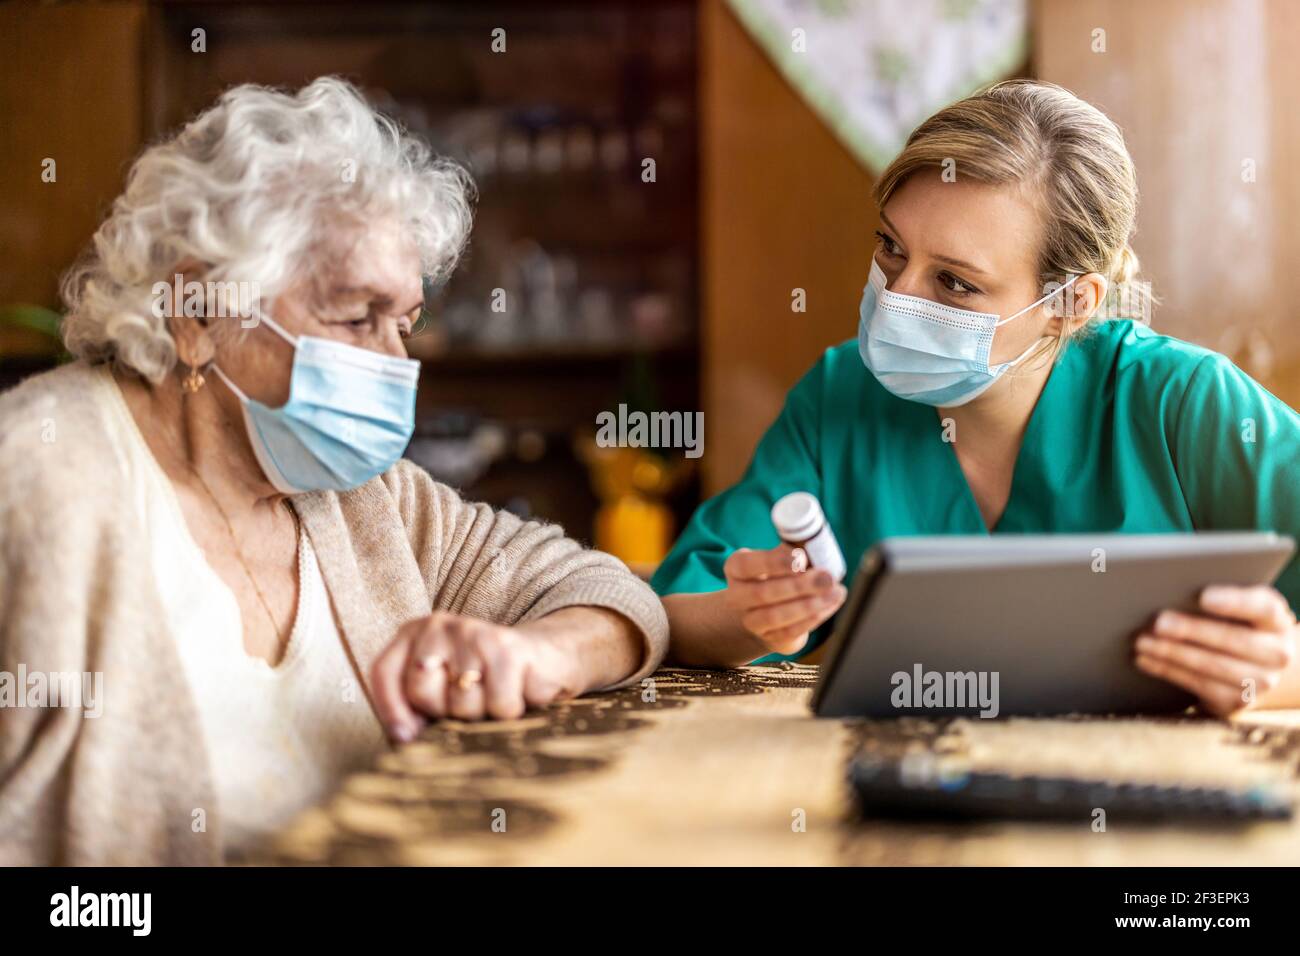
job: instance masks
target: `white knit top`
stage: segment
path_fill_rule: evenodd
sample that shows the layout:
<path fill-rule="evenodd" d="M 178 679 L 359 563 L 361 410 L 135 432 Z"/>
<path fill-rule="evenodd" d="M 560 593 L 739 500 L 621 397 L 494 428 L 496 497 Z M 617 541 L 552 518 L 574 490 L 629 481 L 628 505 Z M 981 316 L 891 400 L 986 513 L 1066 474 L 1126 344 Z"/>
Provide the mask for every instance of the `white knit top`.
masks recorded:
<path fill-rule="evenodd" d="M 225 855 L 233 859 L 284 825 L 301 810 L 324 799 L 346 773 L 366 767 L 386 741 L 342 641 L 309 537 L 300 533 L 298 555 L 299 596 L 294 624 L 284 655 L 275 667 L 245 652 L 240 611 L 234 595 L 207 562 L 187 527 L 172 485 L 155 460 L 116 388 L 117 397 L 113 439 L 131 469 L 139 475 L 137 505 L 148 530 L 153 567 L 189 685 L 197 702 L 219 805 L 219 814 L 204 814 L 220 820 Z"/>

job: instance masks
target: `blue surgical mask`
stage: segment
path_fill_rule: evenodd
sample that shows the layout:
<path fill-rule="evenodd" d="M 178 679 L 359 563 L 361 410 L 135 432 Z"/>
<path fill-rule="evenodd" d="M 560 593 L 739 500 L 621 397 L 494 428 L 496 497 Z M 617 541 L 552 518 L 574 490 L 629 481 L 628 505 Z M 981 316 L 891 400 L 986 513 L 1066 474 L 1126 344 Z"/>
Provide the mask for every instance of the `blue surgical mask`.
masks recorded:
<path fill-rule="evenodd" d="M 884 387 L 899 398 L 940 407 L 958 407 L 978 397 L 1011 368 L 1021 362 L 1038 346 L 1036 342 L 1014 360 L 990 367 L 989 356 L 995 329 L 1030 311 L 1070 286 L 1078 277 L 1073 277 L 1064 285 L 1004 320 L 995 314 L 962 310 L 923 298 L 892 292 L 885 288 L 886 277 L 873 258 L 869 280 L 860 304 L 859 352 L 867 368 Z"/>
<path fill-rule="evenodd" d="M 295 347 L 288 402 L 279 408 L 271 408 L 245 395 L 214 363 L 213 370 L 241 401 L 248 436 L 260 465 L 273 487 L 286 494 L 320 490 L 344 491 L 358 486 L 389 470 L 402 455 L 414 431 L 415 403 L 420 362 L 394 357 L 318 337 L 291 335 L 266 316 L 258 319 Z"/>

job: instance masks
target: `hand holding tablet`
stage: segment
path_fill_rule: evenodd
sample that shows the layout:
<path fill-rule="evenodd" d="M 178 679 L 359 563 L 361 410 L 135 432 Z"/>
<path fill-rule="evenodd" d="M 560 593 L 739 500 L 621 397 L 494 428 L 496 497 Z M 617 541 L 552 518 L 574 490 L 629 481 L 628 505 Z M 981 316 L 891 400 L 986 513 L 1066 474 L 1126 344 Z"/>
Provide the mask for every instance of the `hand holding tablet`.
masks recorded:
<path fill-rule="evenodd" d="M 812 706 L 820 716 L 883 716 L 965 714 L 1155 713 L 1177 711 L 1197 702 L 1215 714 L 1239 709 L 1267 687 L 1254 687 L 1254 674 L 1284 666 L 1294 620 L 1284 602 L 1268 587 L 1295 551 L 1292 539 L 1263 531 L 1148 535 L 1037 535 L 914 537 L 882 540 L 864 557 L 847 607 L 830 641 Z M 1206 669 L 1210 656 L 1226 652 L 1236 663 Z M 999 699 L 992 706 L 981 699 L 981 689 L 997 686 Z M 1135 638 L 1149 637 L 1136 648 L 1143 667 L 1135 666 Z"/>

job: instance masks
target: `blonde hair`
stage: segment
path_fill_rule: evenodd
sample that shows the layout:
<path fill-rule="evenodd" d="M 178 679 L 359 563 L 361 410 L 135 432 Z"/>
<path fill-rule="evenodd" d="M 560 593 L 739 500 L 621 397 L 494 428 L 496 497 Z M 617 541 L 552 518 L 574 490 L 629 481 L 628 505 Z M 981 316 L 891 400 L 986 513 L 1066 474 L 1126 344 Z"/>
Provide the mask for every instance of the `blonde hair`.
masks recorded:
<path fill-rule="evenodd" d="M 914 130 L 904 148 L 880 176 L 873 198 L 881 209 L 907 178 L 922 168 L 937 167 L 988 185 L 1023 184 L 1038 198 L 1045 230 L 1038 263 L 1040 283 L 1065 282 L 1069 277 L 1097 272 L 1109 281 L 1108 302 L 1129 301 L 1144 288 L 1137 283 L 1139 261 L 1130 244 L 1135 227 L 1138 197 L 1135 169 L 1119 128 L 1095 107 L 1061 87 L 1041 81 L 1015 80 L 996 84 L 940 110 Z M 1065 343 L 1063 334 L 1054 351 Z"/>

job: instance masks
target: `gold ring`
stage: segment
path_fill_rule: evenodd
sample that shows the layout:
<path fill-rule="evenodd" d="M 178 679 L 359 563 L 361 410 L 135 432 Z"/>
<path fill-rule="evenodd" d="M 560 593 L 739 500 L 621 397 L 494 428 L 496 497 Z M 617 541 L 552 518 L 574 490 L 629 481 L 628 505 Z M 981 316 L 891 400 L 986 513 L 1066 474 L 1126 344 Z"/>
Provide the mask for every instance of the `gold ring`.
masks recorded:
<path fill-rule="evenodd" d="M 456 679 L 456 685 L 462 691 L 467 691 L 475 685 L 481 683 L 482 679 L 482 672 L 476 669 L 469 669 L 459 674 Z"/>

